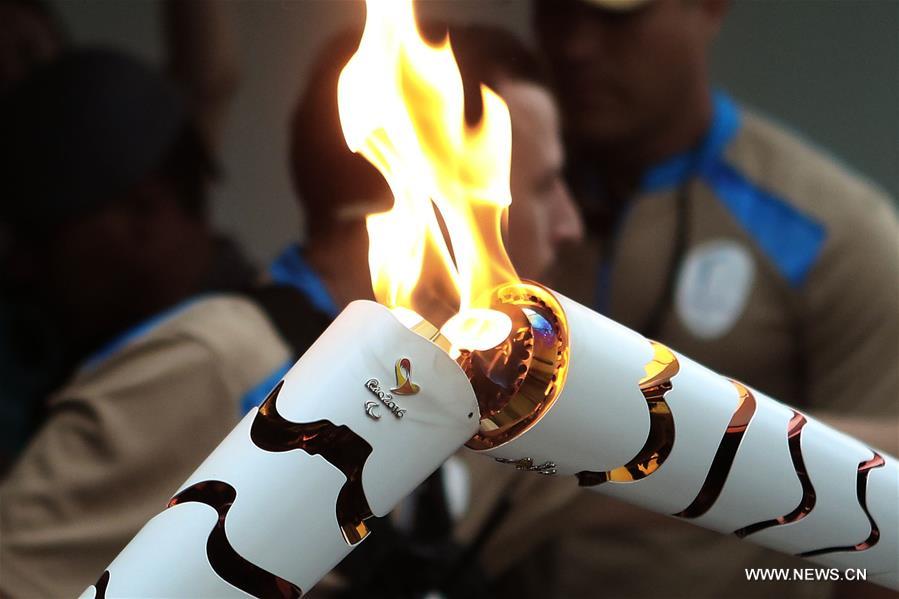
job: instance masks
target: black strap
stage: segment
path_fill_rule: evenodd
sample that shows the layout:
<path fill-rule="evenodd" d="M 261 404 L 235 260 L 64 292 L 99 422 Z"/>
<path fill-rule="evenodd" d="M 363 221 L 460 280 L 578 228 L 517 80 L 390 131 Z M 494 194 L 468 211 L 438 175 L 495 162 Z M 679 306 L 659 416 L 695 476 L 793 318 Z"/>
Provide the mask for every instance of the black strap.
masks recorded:
<path fill-rule="evenodd" d="M 301 356 L 324 331 L 330 323 L 330 317 L 316 309 L 302 292 L 291 286 L 272 284 L 247 289 L 244 293 L 258 305 L 268 317 L 291 349 L 295 357 Z"/>

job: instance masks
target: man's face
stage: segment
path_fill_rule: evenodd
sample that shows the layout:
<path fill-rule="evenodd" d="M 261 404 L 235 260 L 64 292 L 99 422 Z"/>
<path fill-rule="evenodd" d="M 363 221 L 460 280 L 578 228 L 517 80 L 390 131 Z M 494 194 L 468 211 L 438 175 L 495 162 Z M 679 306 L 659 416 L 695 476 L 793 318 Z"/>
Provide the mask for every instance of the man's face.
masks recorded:
<path fill-rule="evenodd" d="M 717 21 L 701 0 L 652 0 L 639 8 L 626 12 L 607 11 L 580 0 L 540 0 L 535 23 L 540 41 L 550 61 L 567 130 L 575 142 L 582 145 L 604 147 L 628 143 L 650 134 L 686 108 L 680 102 L 700 77 L 705 78 L 705 50 L 717 27 Z"/>
<path fill-rule="evenodd" d="M 101 324 L 126 309 L 128 290 L 137 289 L 139 273 L 134 272 L 134 240 L 130 234 L 129 216 L 125 210 L 114 207 L 57 227 L 50 233 L 24 237 L 14 241 L 3 266 L 3 291 L 32 305 L 48 316 L 66 337 L 84 339 L 109 333 Z"/>
<path fill-rule="evenodd" d="M 551 95 L 544 88 L 531 83 L 508 80 L 500 83 L 497 90 L 509 106 L 512 124 L 512 146 L 511 189 L 513 201 L 509 213 L 508 241 L 506 245 L 515 268 L 523 278 L 539 279 L 554 260 L 560 243 L 580 241 L 583 231 L 581 219 L 562 177 L 563 152 L 557 111 Z"/>

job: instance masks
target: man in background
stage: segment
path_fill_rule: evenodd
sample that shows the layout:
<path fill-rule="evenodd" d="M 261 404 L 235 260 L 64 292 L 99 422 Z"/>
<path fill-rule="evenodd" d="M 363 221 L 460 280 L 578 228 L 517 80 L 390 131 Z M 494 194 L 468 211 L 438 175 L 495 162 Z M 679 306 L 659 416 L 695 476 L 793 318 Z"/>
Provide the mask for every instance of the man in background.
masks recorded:
<path fill-rule="evenodd" d="M 534 21 L 539 41 L 551 64 L 571 158 L 569 177 L 589 229 L 586 243 L 558 263 L 554 285 L 564 293 L 726 375 L 734 377 L 889 451 L 895 451 L 899 349 L 899 255 L 896 217 L 884 193 L 762 117 L 744 109 L 725 94 L 711 91 L 708 52 L 726 12 L 727 0 L 539 0 Z M 773 582 L 763 588 L 746 582 L 743 567 L 798 565 L 725 537 L 655 520 L 635 512 L 617 526 L 607 523 L 583 532 L 583 541 L 559 548 L 557 558 L 573 570 L 592 569 L 608 594 L 624 596 L 683 596 L 758 595 L 775 591 Z M 813 584 L 792 583 L 776 590 L 794 595 L 823 592 Z M 559 589 L 567 596 L 589 596 L 595 591 L 585 578 L 581 588 Z M 585 547 L 599 536 L 606 538 L 602 551 L 588 552 Z M 687 582 L 687 571 L 704 573 Z"/>
<path fill-rule="evenodd" d="M 201 141 L 210 155 L 215 155 L 225 118 L 237 84 L 236 41 L 231 7 L 216 0 L 167 0 L 160 4 L 160 21 L 162 25 L 165 71 L 180 92 Z M 0 294 L 0 376 L 4 382 L 0 395 L 0 478 L 44 418 L 44 400 L 67 376 L 65 340 L 36 306 Z M 55 59 L 64 51 L 74 45 L 64 24 L 50 2 L 39 0 L 0 0 L 0 95 L 5 94 L 35 69 Z"/>
<path fill-rule="evenodd" d="M 41 403 L 46 394 L 60 380 L 62 363 L 56 335 L 33 306 L 16 302 L 11 298 L 0 294 L 0 380 L 4 381 L 0 394 L 0 479 L 32 433 L 42 411 Z M 0 0 L 0 97 L 35 68 L 56 57 L 66 42 L 66 34 L 53 11 L 45 4 L 36 0 Z M 0 245 L 8 242 L 0 236 Z"/>
<path fill-rule="evenodd" d="M 90 584 L 122 547 L 169 499 L 173 491 L 232 428 L 240 416 L 240 399 L 287 359 L 287 350 L 262 312 L 246 299 L 222 294 L 248 289 L 257 275 L 235 246 L 215 233 L 209 222 L 207 194 L 214 171 L 208 148 L 174 85 L 140 62 L 108 49 L 71 50 L 34 71 L 0 101 L 0 223 L 6 243 L 0 256 L 2 295 L 36 307 L 61 338 L 61 359 L 69 376 L 45 402 L 45 420 L 0 486 L 0 595 L 15 597 L 75 596 Z"/>
<path fill-rule="evenodd" d="M 38 0 L 1 0 L 0 5 L 0 81 L 0 94 L 4 93 L 25 76 L 36 66 L 48 61 L 57 56 L 67 41 L 65 32 L 56 15 L 47 4 Z"/>

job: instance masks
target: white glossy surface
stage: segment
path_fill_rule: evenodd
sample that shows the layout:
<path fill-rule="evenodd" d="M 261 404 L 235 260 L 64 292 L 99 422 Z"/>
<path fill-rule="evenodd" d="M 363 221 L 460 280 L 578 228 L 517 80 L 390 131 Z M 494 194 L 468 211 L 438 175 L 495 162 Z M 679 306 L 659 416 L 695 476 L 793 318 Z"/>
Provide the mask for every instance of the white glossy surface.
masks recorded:
<path fill-rule="evenodd" d="M 352 303 L 300 360 L 285 377 L 285 389 L 298 394 L 297 400 L 286 402 L 279 408 L 284 419 L 300 422 L 326 418 L 335 424 L 346 424 L 371 444 L 373 449 L 363 472 L 363 483 L 369 504 L 375 515 L 386 515 L 394 505 L 422 481 L 476 432 L 479 420 L 477 403 L 470 385 L 460 367 L 435 345 L 400 325 L 390 311 L 376 303 L 359 301 Z M 362 406 L 375 397 L 363 386 L 369 378 L 377 378 L 385 392 L 396 385 L 394 374 L 396 360 L 409 357 L 412 363 L 412 379 L 421 389 L 416 395 L 396 395 L 395 400 L 406 412 L 402 419 L 397 419 L 382 406 L 380 419 L 374 420 L 366 416 Z"/>
<path fill-rule="evenodd" d="M 226 517 L 225 526 L 227 538 L 236 552 L 252 563 L 295 584 L 306 592 L 317 582 L 322 573 L 331 570 L 351 549 L 344 541 L 337 522 L 335 508 L 337 496 L 346 478 L 320 455 L 311 455 L 297 450 L 280 453 L 266 452 L 255 446 L 250 439 L 250 428 L 256 413 L 255 408 L 185 483 L 179 491 L 201 481 L 214 480 L 226 482 L 237 490 L 237 496 Z M 284 389 L 278 399 L 286 398 Z"/>
<path fill-rule="evenodd" d="M 136 597 L 190 597 L 198 599 L 218 599 L 245 598 L 250 596 L 221 579 L 213 570 L 206 557 L 206 545 L 209 534 L 217 519 L 216 511 L 211 507 L 198 503 L 185 503 L 166 510 L 150 520 L 136 537 L 120 554 L 109 567 L 110 577 L 106 594 L 107 598 Z"/>
<path fill-rule="evenodd" d="M 791 409 L 751 389 L 756 401 L 756 410 L 744 434 L 725 483 L 717 500 L 705 514 L 691 521 L 697 524 L 724 533 L 731 533 L 748 525 L 787 514 L 798 505 L 802 497 L 802 488 L 794 468 L 789 450 L 787 433 L 793 413 Z"/>
<path fill-rule="evenodd" d="M 610 482 L 597 487 L 598 491 L 665 514 L 677 513 L 690 505 L 703 485 L 709 468 L 739 400 L 737 389 L 731 382 L 683 356 L 676 354 L 680 371 L 672 378 L 672 389 L 664 396 L 674 419 L 674 443 L 670 454 L 663 464 L 651 475 L 636 481 L 619 483 Z"/>
<path fill-rule="evenodd" d="M 864 541 L 870 533 L 870 524 L 857 498 L 857 471 L 859 463 L 872 458 L 874 453 L 861 443 L 810 418 L 802 432 L 801 443 L 802 455 L 811 484 L 814 488 L 816 498 L 814 506 L 806 517 L 796 522 L 770 528 L 752 535 L 754 542 L 791 553 L 799 553 L 822 548 L 852 545 Z"/>

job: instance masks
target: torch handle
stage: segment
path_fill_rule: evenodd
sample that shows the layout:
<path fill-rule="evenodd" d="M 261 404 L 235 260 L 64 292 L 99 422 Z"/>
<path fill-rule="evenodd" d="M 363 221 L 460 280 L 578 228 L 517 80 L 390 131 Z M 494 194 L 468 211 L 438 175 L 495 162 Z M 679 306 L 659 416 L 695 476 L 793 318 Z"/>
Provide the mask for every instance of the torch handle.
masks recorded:
<path fill-rule="evenodd" d="M 753 541 L 779 551 L 799 555 L 832 567 L 867 569 L 867 580 L 899 590 L 899 469 L 895 458 L 880 452 L 744 385 L 728 379 L 667 348 L 556 294 L 570 330 L 570 361 L 561 393 L 530 427 L 514 439 L 482 453 L 517 467 L 550 475 L 575 475 L 584 486 L 655 511 L 692 521 L 698 525 Z"/>
<path fill-rule="evenodd" d="M 300 597 L 368 535 L 366 518 L 385 515 L 472 436 L 477 428 L 478 407 L 465 374 L 443 350 L 403 326 L 388 309 L 372 302 L 354 302 L 343 312 L 272 391 L 260 407 L 250 412 L 175 494 L 165 509 L 148 523 L 82 597 L 124 596 L 135 597 Z"/>

